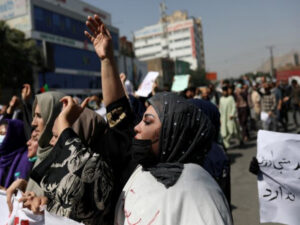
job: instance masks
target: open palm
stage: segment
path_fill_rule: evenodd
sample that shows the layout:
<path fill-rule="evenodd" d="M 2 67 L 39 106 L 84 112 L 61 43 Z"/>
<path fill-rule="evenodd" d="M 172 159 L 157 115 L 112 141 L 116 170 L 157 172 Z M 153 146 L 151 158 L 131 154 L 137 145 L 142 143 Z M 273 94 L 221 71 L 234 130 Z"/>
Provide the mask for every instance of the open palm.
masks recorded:
<path fill-rule="evenodd" d="M 93 18 L 89 16 L 87 21 L 86 22 L 87 27 L 90 29 L 91 33 L 90 33 L 86 31 L 84 32 L 85 34 L 90 40 L 93 44 L 96 52 L 98 56 L 102 59 L 113 57 L 112 39 L 111 35 L 109 31 L 102 22 L 99 16 L 95 15 L 94 18 Z"/>

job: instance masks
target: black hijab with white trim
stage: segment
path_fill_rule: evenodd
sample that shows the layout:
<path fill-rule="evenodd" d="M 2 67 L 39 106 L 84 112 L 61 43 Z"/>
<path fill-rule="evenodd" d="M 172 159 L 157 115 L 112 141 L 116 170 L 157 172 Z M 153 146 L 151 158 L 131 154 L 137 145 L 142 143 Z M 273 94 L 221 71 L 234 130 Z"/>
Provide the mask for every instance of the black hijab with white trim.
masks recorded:
<path fill-rule="evenodd" d="M 180 176 L 183 169 L 183 164 L 188 163 L 195 163 L 201 166 L 206 154 L 210 148 L 211 142 L 214 136 L 214 128 L 207 116 L 200 110 L 183 98 L 174 93 L 165 92 L 163 93 L 159 93 L 152 97 L 148 101 L 154 108 L 162 124 L 159 141 L 159 157 L 157 165 L 143 169 L 150 171 L 153 176 L 167 188 L 174 185 Z"/>

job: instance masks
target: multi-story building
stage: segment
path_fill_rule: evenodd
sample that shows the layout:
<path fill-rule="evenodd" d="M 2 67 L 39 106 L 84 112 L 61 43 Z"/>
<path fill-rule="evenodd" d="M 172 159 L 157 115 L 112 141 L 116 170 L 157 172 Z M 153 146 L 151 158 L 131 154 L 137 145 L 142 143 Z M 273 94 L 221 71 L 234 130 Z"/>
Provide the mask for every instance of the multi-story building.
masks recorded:
<path fill-rule="evenodd" d="M 142 29 L 134 32 L 134 48 L 136 57 L 140 60 L 145 61 L 157 58 L 171 58 L 175 60 L 182 60 L 190 63 L 192 69 L 200 68 L 205 69 L 204 51 L 202 27 L 201 19 L 199 18 L 188 17 L 187 12 L 175 11 L 173 14 L 164 18 L 157 24 L 145 27 Z"/>
<path fill-rule="evenodd" d="M 99 92 L 101 84 L 100 77 L 100 61 L 95 52 L 92 45 L 84 35 L 84 30 L 86 29 L 85 22 L 88 15 L 98 14 L 111 32 L 113 40 L 115 57 L 119 56 L 119 30 L 111 25 L 111 15 L 104 11 L 79 0 L 0 0 L 0 20 L 5 20 L 9 26 L 21 30 L 25 33 L 27 38 L 35 39 L 38 45 L 42 47 L 45 53 L 46 63 L 47 69 L 42 72 L 37 72 L 36 77 L 36 89 L 47 83 L 50 89 L 58 89 L 70 94 L 87 94 Z"/>
<path fill-rule="evenodd" d="M 125 73 L 127 77 L 127 78 L 133 85 L 135 89 L 137 89 L 139 84 L 141 83 L 148 71 L 146 62 L 142 62 L 136 59 L 135 55 L 134 54 L 133 46 L 132 42 L 128 41 L 126 37 L 124 36 L 120 38 L 120 51 L 118 65 L 120 74 L 121 73 Z"/>

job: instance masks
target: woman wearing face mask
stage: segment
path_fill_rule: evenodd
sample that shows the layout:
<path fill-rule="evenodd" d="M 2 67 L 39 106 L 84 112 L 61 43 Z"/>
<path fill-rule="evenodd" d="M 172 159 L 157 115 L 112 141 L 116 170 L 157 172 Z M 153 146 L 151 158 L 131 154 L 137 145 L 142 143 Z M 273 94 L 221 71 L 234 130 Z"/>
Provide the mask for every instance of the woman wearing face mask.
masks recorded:
<path fill-rule="evenodd" d="M 184 99 L 172 93 L 160 93 L 149 99 L 150 106 L 146 110 L 143 120 L 135 127 L 136 135 L 131 149 L 134 157 L 140 165 L 131 176 L 124 188 L 116 208 L 115 224 L 126 224 L 135 223 L 139 221 L 143 224 L 147 224 L 154 220 L 156 224 L 232 224 L 228 203 L 220 188 L 209 174 L 201 167 L 206 154 L 211 145 L 211 140 L 214 135 L 212 124 L 202 111 L 189 103 Z"/>
<path fill-rule="evenodd" d="M 26 145 L 26 139 L 24 131 L 24 126 L 22 121 L 16 120 L 12 120 L 6 119 L 8 120 L 3 120 L 0 124 L 0 181 L 0 185 L 7 189 L 15 180 L 19 178 L 23 179 L 27 179 L 29 173 L 32 167 L 32 163 L 28 160 L 27 156 L 28 152 Z"/>
<path fill-rule="evenodd" d="M 202 162 L 206 153 L 210 146 L 213 130 L 211 123 L 201 110 L 186 102 L 183 98 L 171 93 L 162 93 L 156 95 L 149 100 L 150 105 L 144 115 L 143 119 L 135 128 L 136 136 L 131 147 L 125 150 L 121 148 L 115 149 L 121 152 L 119 158 L 132 160 L 142 165 L 138 167 L 127 182 L 119 199 L 116 209 L 115 224 L 152 224 L 155 220 L 155 224 L 232 224 L 229 208 L 222 192 L 211 176 L 199 166 Z M 96 51 L 101 60 L 102 66 L 102 86 L 104 101 L 108 107 L 108 121 L 111 129 L 129 115 L 124 110 L 124 103 L 110 112 L 110 107 L 124 100 L 124 95 L 114 61 L 111 39 L 109 32 L 102 23 L 99 17 L 95 15 L 94 19 L 89 16 L 87 24 L 93 34 L 86 33 L 94 45 Z M 113 112 L 118 112 L 117 116 L 110 117 Z M 126 168 L 125 164 L 119 166 Z"/>
<path fill-rule="evenodd" d="M 18 189 L 24 192 L 26 188 L 27 184 L 27 178 L 18 177 L 9 187 L 6 191 L 7 197 L 7 202 L 9 209 L 9 210 L 11 213 L 13 208 L 11 198 L 12 200 L 12 194 Z M 38 147 L 38 137 L 36 132 L 34 130 L 31 135 L 31 137 L 27 142 L 28 153 L 27 154 L 28 161 L 29 161 L 33 164 L 36 160 L 36 155 Z M 31 171 L 30 169 L 29 173 Z"/>

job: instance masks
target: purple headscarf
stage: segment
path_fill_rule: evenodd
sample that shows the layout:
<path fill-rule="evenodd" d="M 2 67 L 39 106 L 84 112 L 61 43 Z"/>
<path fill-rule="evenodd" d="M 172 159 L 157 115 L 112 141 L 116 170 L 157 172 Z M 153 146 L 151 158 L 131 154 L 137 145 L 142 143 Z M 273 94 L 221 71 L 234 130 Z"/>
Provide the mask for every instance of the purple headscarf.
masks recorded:
<path fill-rule="evenodd" d="M 7 132 L 5 137 L 0 147 L 0 185 L 8 188 L 13 181 L 18 178 L 26 179 L 32 167 L 32 163 L 28 161 L 27 152 L 28 152 L 26 144 L 26 139 L 24 131 L 24 126 L 22 121 L 18 120 L 6 120 L 8 124 Z"/>

